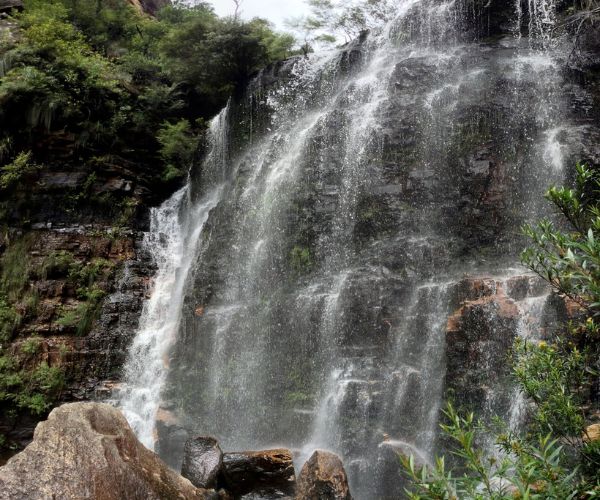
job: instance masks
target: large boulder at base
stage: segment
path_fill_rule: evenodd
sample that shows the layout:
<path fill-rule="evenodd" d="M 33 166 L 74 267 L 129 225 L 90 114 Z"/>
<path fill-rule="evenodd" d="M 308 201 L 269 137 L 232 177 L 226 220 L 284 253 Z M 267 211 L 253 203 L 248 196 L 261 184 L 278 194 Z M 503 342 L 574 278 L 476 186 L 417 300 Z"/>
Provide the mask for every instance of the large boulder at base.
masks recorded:
<path fill-rule="evenodd" d="M 181 472 L 182 476 L 190 480 L 195 486 L 203 488 L 212 488 L 216 487 L 218 478 L 223 465 L 223 454 L 218 442 L 215 438 L 203 436 L 199 436 L 188 440 L 185 444 L 184 449 L 184 454 Z"/>
<path fill-rule="evenodd" d="M 326 451 L 316 450 L 310 458 L 304 465 L 299 476 L 297 486 L 296 500 L 352 500 L 350 492 L 346 473 L 341 459 L 336 455 Z"/>
<path fill-rule="evenodd" d="M 276 449 L 272 450 L 236 452 L 223 454 L 223 477 L 224 487 L 237 497 L 242 496 L 246 498 L 282 498 L 293 494 L 295 487 L 295 474 L 291 451 L 284 449 Z"/>
<path fill-rule="evenodd" d="M 186 479 L 180 476 L 163 463 L 156 454 L 150 451 L 139 442 L 121 412 L 108 404 L 92 403 L 70 403 L 53 410 L 46 421 L 39 423 L 35 430 L 33 442 L 0 469 L 0 499 L 25 499 L 32 500 L 58 498 L 63 499 L 126 500 L 149 499 L 209 499 L 218 498 L 216 493 L 196 488 Z"/>

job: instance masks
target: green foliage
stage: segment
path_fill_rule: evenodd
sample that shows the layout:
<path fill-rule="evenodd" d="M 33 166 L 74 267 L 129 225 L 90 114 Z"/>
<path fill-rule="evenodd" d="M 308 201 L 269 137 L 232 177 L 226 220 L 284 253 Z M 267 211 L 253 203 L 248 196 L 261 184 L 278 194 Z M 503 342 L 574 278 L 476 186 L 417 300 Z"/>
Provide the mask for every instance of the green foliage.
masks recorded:
<path fill-rule="evenodd" d="M 19 324 L 21 320 L 21 316 L 17 312 L 13 305 L 11 304 L 6 296 L 0 295 L 0 344 L 10 340 L 15 329 Z"/>
<path fill-rule="evenodd" d="M 38 168 L 35 164 L 31 163 L 31 151 L 19 153 L 13 161 L 0 168 L 0 189 L 5 190 L 11 188 L 16 184 L 26 175 L 34 171 Z"/>
<path fill-rule="evenodd" d="M 163 123 L 157 134 L 157 139 L 161 146 L 160 154 L 166 165 L 163 175 L 163 180 L 168 181 L 181 176 L 188 170 L 191 165 L 195 151 L 198 145 L 198 138 L 192 134 L 189 121 L 183 119 L 173 124 L 166 122 Z"/>
<path fill-rule="evenodd" d="M 460 460 L 464 472 L 456 474 L 447 469 L 444 458 L 438 458 L 434 466 L 416 466 L 413 457 L 401 457 L 403 467 L 411 481 L 411 487 L 407 492 L 407 496 L 414 500 L 438 499 L 443 500 L 449 499 L 506 500 L 517 498 L 544 499 L 573 499 L 586 492 L 589 485 L 579 483 L 576 471 L 571 468 L 565 451 L 558 441 L 549 436 L 538 436 L 537 441 L 527 441 L 508 435 L 499 436 L 498 443 L 503 452 L 503 458 L 490 457 L 475 445 L 478 435 L 490 431 L 474 420 L 473 413 L 462 418 L 450 403 L 445 413 L 449 423 L 441 425 L 446 435 L 450 437 L 455 446 L 451 453 Z"/>
<path fill-rule="evenodd" d="M 38 352 L 41 345 L 41 339 L 38 337 L 30 337 L 24 341 L 21 345 L 21 351 L 23 354 L 32 355 L 36 354 Z"/>
<path fill-rule="evenodd" d="M 577 165 L 577 177 L 575 189 L 551 187 L 546 197 L 553 202 L 571 226 L 572 231 L 566 232 L 559 231 L 548 219 L 541 222 L 535 227 L 525 225 L 524 232 L 534 241 L 534 246 L 524 251 L 522 259 L 526 266 L 545 279 L 560 292 L 572 298 L 595 315 L 600 312 L 600 241 L 600 206 L 597 201 L 600 184 L 600 177 L 597 172 L 581 165 Z"/>
<path fill-rule="evenodd" d="M 95 286 L 89 288 L 83 287 L 77 290 L 79 298 L 83 300 L 75 308 L 71 309 L 64 308 L 60 316 L 55 322 L 64 327 L 71 328 L 75 328 L 75 333 L 79 336 L 84 336 L 88 334 L 92 327 L 94 322 L 98 316 L 102 303 L 102 299 L 106 296 L 106 292 Z"/>
<path fill-rule="evenodd" d="M 64 371 L 58 367 L 51 367 L 45 362 L 38 363 L 33 369 L 19 369 L 17 359 L 6 353 L 0 356 L 0 402 L 3 406 L 4 411 L 9 410 L 13 412 L 20 410 L 26 410 L 35 415 L 40 415 L 46 412 L 60 394 L 64 385 Z"/>
<path fill-rule="evenodd" d="M 30 244 L 30 239 L 26 237 L 22 237 L 11 243 L 0 260 L 0 267 L 1 271 L 0 280 L 0 289 L 5 293 L 9 300 L 14 301 L 18 301 L 29 280 L 30 266 L 28 251 Z"/>
<path fill-rule="evenodd" d="M 32 151 L 32 156 L 52 154 L 52 149 L 39 150 L 40 136 L 52 142 L 55 136 L 72 137 L 80 158 L 94 157 L 107 152 L 139 162 L 142 154 L 156 179 L 170 180 L 184 172 L 191 158 L 190 150 L 202 128 L 189 125 L 211 117 L 223 106 L 232 93 L 246 83 L 252 74 L 269 63 L 289 56 L 294 42 L 293 37 L 276 33 L 267 21 L 260 19 L 249 21 L 217 17 L 210 6 L 203 2 L 190 6 L 180 2 L 167 6 L 154 18 L 141 15 L 127 2 L 120 0 L 25 0 L 25 10 L 16 17 L 22 31 L 19 42 L 0 47 L 0 127 L 4 132 L 0 145 L 0 158 L 9 158 L 12 151 Z M 15 159 L 0 186 L 14 182 L 10 175 L 22 175 L 25 152 Z"/>
<path fill-rule="evenodd" d="M 41 265 L 40 272 L 43 279 L 65 276 L 73 269 L 77 268 L 79 264 L 76 260 L 71 252 L 66 251 L 56 251 L 51 253 L 45 257 Z"/>
<path fill-rule="evenodd" d="M 517 339 L 513 351 L 513 372 L 520 388 L 530 401 L 532 409 L 527 429 L 520 433 L 503 433 L 495 436 L 502 458 L 490 457 L 476 445 L 477 432 L 492 433 L 475 422 L 472 414 L 462 418 L 450 404 L 446 413 L 450 424 L 442 426 L 444 431 L 458 446 L 452 453 L 459 460 L 461 474 L 446 469 L 444 459 L 438 459 L 434 467 L 416 467 L 412 458 L 403 458 L 403 465 L 412 482 L 410 497 L 416 499 L 474 498 L 479 499 L 538 498 L 543 499 L 600 498 L 600 441 L 589 440 L 585 429 L 599 408 L 595 392 L 599 382 L 600 366 L 600 328 L 595 319 L 600 310 L 600 246 L 597 241 L 600 228 L 600 177 L 597 171 L 578 164 L 574 188 L 551 188 L 546 195 L 570 225 L 569 232 L 562 231 L 545 219 L 535 227 L 526 226 L 523 231 L 533 240 L 533 246 L 522 253 L 523 263 L 547 281 L 560 293 L 569 297 L 581 306 L 585 320 L 568 324 L 559 338 L 535 343 Z"/>
<path fill-rule="evenodd" d="M 310 271 L 312 265 L 312 261 L 310 252 L 309 248 L 298 246 L 294 246 L 290 252 L 290 265 L 293 270 L 298 274 L 303 273 Z"/>
<path fill-rule="evenodd" d="M 586 357 L 572 344 L 557 339 L 556 344 L 549 344 L 543 341 L 536 345 L 522 340 L 517 340 L 514 347 L 514 357 L 513 370 L 522 390 L 536 405 L 531 431 L 539 435 L 550 433 L 576 446 L 580 443 L 585 421 L 583 407 L 587 395 L 584 390 L 588 377 L 586 369 Z"/>
<path fill-rule="evenodd" d="M 314 43 L 334 43 L 342 38 L 347 42 L 357 37 L 363 32 L 382 25 L 392 17 L 396 4 L 390 0 L 306 0 L 311 12 L 309 16 L 291 21 L 291 28 L 301 33 L 307 48 Z"/>

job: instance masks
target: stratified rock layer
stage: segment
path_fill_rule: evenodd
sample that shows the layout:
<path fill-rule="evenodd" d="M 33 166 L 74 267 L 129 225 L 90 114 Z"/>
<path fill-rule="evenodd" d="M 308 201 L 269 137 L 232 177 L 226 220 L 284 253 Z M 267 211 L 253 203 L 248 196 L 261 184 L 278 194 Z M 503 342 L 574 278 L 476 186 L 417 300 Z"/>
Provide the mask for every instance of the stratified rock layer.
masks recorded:
<path fill-rule="evenodd" d="M 94 403 L 74 403 L 64 405 L 52 411 L 48 419 L 37 426 L 33 442 L 0 469 L 0 499 L 25 499 L 31 500 L 52 498 L 109 500 L 134 499 L 205 499 L 214 498 L 215 494 L 195 487 L 187 480 L 170 469 L 152 452 L 147 449 L 137 440 L 123 415 L 111 405 Z"/>

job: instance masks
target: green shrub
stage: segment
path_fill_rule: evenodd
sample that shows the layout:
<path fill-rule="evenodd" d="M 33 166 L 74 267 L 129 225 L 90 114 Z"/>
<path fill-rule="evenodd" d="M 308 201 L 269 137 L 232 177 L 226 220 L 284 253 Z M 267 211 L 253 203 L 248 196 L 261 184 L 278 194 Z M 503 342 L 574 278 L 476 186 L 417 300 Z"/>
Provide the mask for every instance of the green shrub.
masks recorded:
<path fill-rule="evenodd" d="M 38 168 L 35 164 L 31 162 L 31 152 L 20 152 L 12 162 L 0 168 L 0 189 L 5 190 L 11 188 L 21 180 L 26 175 L 34 171 Z"/>
<path fill-rule="evenodd" d="M 86 288 L 84 287 L 77 290 L 79 297 L 84 300 L 73 309 L 63 309 L 59 317 L 56 321 L 57 324 L 68 328 L 75 327 L 76 334 L 80 336 L 84 336 L 88 334 L 94 322 L 98 316 L 102 304 L 102 300 L 107 293 L 96 287 Z"/>
<path fill-rule="evenodd" d="M 69 275 L 81 267 L 81 266 L 72 253 L 67 251 L 61 250 L 63 251 L 55 251 L 46 256 L 41 264 L 40 273 L 42 278 L 45 279 L 56 277 L 61 277 Z"/>
<path fill-rule="evenodd" d="M 0 344 L 11 340 L 15 328 L 20 324 L 21 318 L 14 307 L 11 305 L 6 296 L 0 295 Z"/>
<path fill-rule="evenodd" d="M 38 352 L 41 345 L 41 339 L 38 337 L 30 337 L 22 343 L 20 348 L 22 353 L 28 355 L 33 355 Z"/>
<path fill-rule="evenodd" d="M 24 289 L 29 282 L 30 267 L 30 261 L 28 252 L 31 242 L 30 237 L 22 237 L 8 245 L 8 247 L 0 260 L 1 275 L 0 280 L 0 288 L 7 296 L 9 300 L 14 302 L 18 301 Z"/>
<path fill-rule="evenodd" d="M 17 360 L 6 353 L 0 357 L 0 402 L 5 412 L 15 414 L 23 410 L 28 411 L 35 415 L 42 415 L 52 406 L 59 396 L 64 386 L 64 371 L 58 367 L 51 367 L 44 361 L 31 370 L 20 369 Z"/>
<path fill-rule="evenodd" d="M 160 153 L 166 165 L 163 175 L 163 180 L 168 181 L 174 178 L 182 176 L 190 168 L 198 142 L 198 138 L 192 134 L 190 124 L 188 120 L 183 119 L 175 123 L 163 122 L 163 123 L 157 134 L 157 139 L 161 146 Z"/>
<path fill-rule="evenodd" d="M 490 435 L 492 431 L 475 423 L 473 415 L 461 417 L 450 404 L 446 412 L 449 423 L 441 427 L 456 445 L 452 453 L 459 462 L 459 472 L 447 469 L 443 458 L 438 458 L 434 467 L 416 467 L 412 458 L 402 458 L 404 468 L 412 481 L 408 495 L 415 499 L 479 498 L 485 499 L 534 498 L 551 499 L 600 498 L 600 441 L 585 439 L 586 427 L 599 409 L 599 402 L 595 392 L 599 386 L 600 368 L 600 326 L 596 321 L 600 308 L 600 176 L 597 171 L 578 164 L 575 188 L 551 188 L 546 195 L 562 214 L 570 226 L 569 232 L 562 232 L 546 219 L 535 226 L 526 226 L 523 231 L 533 240 L 533 245 L 521 254 L 524 264 L 547 281 L 560 293 L 579 304 L 585 320 L 568 324 L 557 338 L 535 343 L 520 339 L 516 341 L 513 351 L 513 372 L 519 387 L 531 403 L 531 413 L 527 427 L 521 432 L 504 432 L 496 435 L 496 442 L 502 454 L 500 460 L 478 448 L 476 438 L 478 431 Z"/>

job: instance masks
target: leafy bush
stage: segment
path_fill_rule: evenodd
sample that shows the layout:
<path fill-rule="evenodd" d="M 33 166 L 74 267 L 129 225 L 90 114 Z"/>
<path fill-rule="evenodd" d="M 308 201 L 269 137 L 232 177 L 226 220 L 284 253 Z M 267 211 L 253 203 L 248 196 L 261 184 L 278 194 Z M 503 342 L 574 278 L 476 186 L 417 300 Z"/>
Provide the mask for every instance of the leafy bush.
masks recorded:
<path fill-rule="evenodd" d="M 29 237 L 22 237 L 11 243 L 0 260 L 0 290 L 4 292 L 10 301 L 18 301 L 22 293 L 29 281 L 30 265 L 28 251 L 31 241 Z"/>
<path fill-rule="evenodd" d="M 21 318 L 6 296 L 0 295 L 0 344 L 10 340 L 15 329 L 19 325 Z"/>
<path fill-rule="evenodd" d="M 41 339 L 38 337 L 30 337 L 23 342 L 21 346 L 21 352 L 28 355 L 32 355 L 38 352 L 41 345 Z"/>
<path fill-rule="evenodd" d="M 192 134 L 190 125 L 188 121 L 184 119 L 173 124 L 166 122 L 163 123 L 157 134 L 157 139 L 161 146 L 160 153 L 166 165 L 163 175 L 163 180 L 168 181 L 174 178 L 179 177 L 187 171 L 191 165 L 195 151 L 198 145 L 198 138 Z"/>
<path fill-rule="evenodd" d="M 94 286 L 90 288 L 84 287 L 77 289 L 79 297 L 84 301 L 77 305 L 74 309 L 63 309 L 61 315 L 56 321 L 57 324 L 68 328 L 75 327 L 75 331 L 78 336 L 86 336 L 90 331 L 94 322 L 98 316 L 102 302 L 102 299 L 106 296 L 106 292 Z"/>
<path fill-rule="evenodd" d="M 41 362 L 32 370 L 18 370 L 18 364 L 15 358 L 5 354 L 0 357 L 0 401 L 4 411 L 26 410 L 36 415 L 40 415 L 47 411 L 60 394 L 64 385 L 64 371 L 58 367 L 51 367 L 45 362 Z"/>
<path fill-rule="evenodd" d="M 568 233 L 560 230 L 546 219 L 535 227 L 526 226 L 523 231 L 533 240 L 533 246 L 522 253 L 524 264 L 547 281 L 560 293 L 579 304 L 585 320 L 568 324 L 558 338 L 534 343 L 518 339 L 514 347 L 513 371 L 520 388 L 533 406 L 528 425 L 522 433 L 504 432 L 496 435 L 496 442 L 501 452 L 499 459 L 478 448 L 476 438 L 478 432 L 491 433 L 475 422 L 472 414 L 462 418 L 450 404 L 446 412 L 449 423 L 441 427 L 457 446 L 451 453 L 459 460 L 459 473 L 446 469 L 444 458 L 438 458 L 434 467 L 416 467 L 413 458 L 402 458 L 405 470 L 412 482 L 408 496 L 415 499 L 479 498 L 484 499 L 535 498 L 550 498 L 559 499 L 600 497 L 600 441 L 589 439 L 586 428 L 599 408 L 598 391 L 600 371 L 600 327 L 596 322 L 600 307 L 600 174 L 586 166 L 577 165 L 575 188 L 551 188 L 546 196 L 558 209 L 570 226 Z"/>
<path fill-rule="evenodd" d="M 31 162 L 31 152 L 20 152 L 13 161 L 0 168 L 0 189 L 6 190 L 12 187 L 16 184 L 26 175 L 36 170 L 38 167 Z"/>
<path fill-rule="evenodd" d="M 0 154 L 3 158 L 11 151 L 33 151 L 33 157 L 52 155 L 52 149 L 40 149 L 40 136 L 46 135 L 51 143 L 54 132 L 73 139 L 73 146 L 83 158 L 108 152 L 153 166 L 156 178 L 173 179 L 186 169 L 200 129 L 191 131 L 189 124 L 212 117 L 236 89 L 245 84 L 253 73 L 270 63 L 290 55 L 294 41 L 291 36 L 277 34 L 266 20 L 256 19 L 248 22 L 218 18 L 208 4 L 202 2 L 194 6 L 176 3 L 163 9 L 156 19 L 141 15 L 124 0 L 25 0 L 25 10 L 16 17 L 23 32 L 18 42 L 1 48 L 0 80 L 0 127 L 4 132 L 0 146 Z"/>

